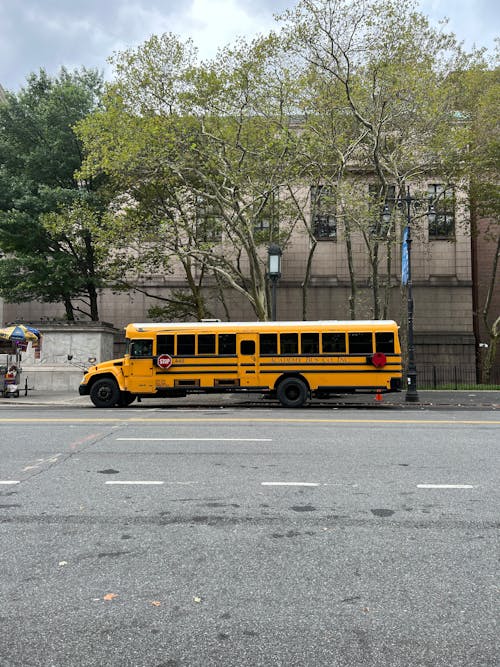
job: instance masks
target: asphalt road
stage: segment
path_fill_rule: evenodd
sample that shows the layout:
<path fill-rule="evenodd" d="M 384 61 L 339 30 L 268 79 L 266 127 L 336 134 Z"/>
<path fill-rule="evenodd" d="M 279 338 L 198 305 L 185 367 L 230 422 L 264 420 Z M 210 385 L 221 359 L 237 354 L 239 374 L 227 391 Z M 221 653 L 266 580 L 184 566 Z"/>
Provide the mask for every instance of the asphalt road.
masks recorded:
<path fill-rule="evenodd" d="M 143 667 L 218 666 L 341 666 L 498 665 L 498 490 L 500 417 L 493 411 L 447 411 L 299 410 L 220 408 L 165 410 L 143 406 L 112 410 L 2 407 L 0 417 L 0 666 L 133 666 Z"/>

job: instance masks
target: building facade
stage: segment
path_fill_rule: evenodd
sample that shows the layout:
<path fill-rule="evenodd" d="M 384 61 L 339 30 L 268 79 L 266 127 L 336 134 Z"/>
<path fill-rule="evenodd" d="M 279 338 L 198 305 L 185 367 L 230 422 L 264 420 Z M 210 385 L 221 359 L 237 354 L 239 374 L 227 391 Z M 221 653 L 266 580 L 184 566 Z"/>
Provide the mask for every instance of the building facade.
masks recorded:
<path fill-rule="evenodd" d="M 441 185 L 433 180 L 419 185 L 419 192 L 424 187 L 435 206 L 433 218 L 412 209 L 411 216 L 412 237 L 411 259 L 414 305 L 414 329 L 417 364 L 428 374 L 435 375 L 445 368 L 475 376 L 477 346 L 474 314 L 473 262 L 471 253 L 477 245 L 472 242 L 466 208 L 457 193 L 443 193 Z M 350 319 L 351 277 L 343 223 L 327 205 L 322 205 L 319 190 L 315 186 L 304 190 L 304 197 L 309 200 L 310 230 L 297 224 L 283 250 L 281 276 L 277 289 L 277 320 L 301 320 L 304 316 L 304 284 L 311 247 L 311 230 L 316 241 L 306 292 L 306 319 Z M 129 293 L 103 290 L 100 295 L 100 318 L 121 330 L 128 322 L 148 320 L 148 309 L 159 302 L 137 290 Z M 372 282 L 373 278 L 369 257 L 370 230 L 351 230 L 350 237 L 356 281 L 356 318 L 369 320 L 374 314 Z M 405 290 L 401 288 L 401 235 L 398 231 L 392 249 L 390 277 L 386 274 L 387 254 L 382 248 L 379 259 L 380 283 L 385 287 L 389 280 L 389 306 L 384 315 L 401 322 L 404 341 L 407 303 Z M 214 286 L 208 280 L 205 290 L 211 315 L 219 318 L 243 321 L 257 319 L 249 303 L 235 291 L 226 290 L 224 308 Z M 24 304 L 3 304 L 3 321 L 44 322 L 64 318 L 64 310 L 56 305 L 32 302 Z M 167 295 L 174 290 L 187 288 L 184 276 L 180 270 L 171 274 L 146 276 L 144 285 L 148 294 Z M 262 262 L 266 261 L 267 245 L 262 243 Z"/>

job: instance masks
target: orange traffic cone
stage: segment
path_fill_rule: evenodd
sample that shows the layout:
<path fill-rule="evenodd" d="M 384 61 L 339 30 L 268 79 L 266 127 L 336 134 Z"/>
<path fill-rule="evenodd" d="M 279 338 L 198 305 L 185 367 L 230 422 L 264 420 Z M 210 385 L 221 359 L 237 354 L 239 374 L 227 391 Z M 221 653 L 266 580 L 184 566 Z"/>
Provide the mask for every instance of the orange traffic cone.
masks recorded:
<path fill-rule="evenodd" d="M 384 401 L 383 400 L 382 391 L 379 389 L 377 389 L 375 399 L 375 401 L 380 402 Z"/>

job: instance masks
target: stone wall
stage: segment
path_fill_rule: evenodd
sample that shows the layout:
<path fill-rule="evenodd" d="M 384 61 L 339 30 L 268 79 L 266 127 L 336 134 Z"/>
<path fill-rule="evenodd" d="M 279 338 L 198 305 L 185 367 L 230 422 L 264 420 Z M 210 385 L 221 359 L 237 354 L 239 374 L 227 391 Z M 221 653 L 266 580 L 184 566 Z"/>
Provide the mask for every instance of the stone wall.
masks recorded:
<path fill-rule="evenodd" d="M 104 323 L 80 323 L 70 324 L 63 323 L 51 324 L 35 322 L 31 324 L 42 332 L 42 342 L 40 354 L 30 346 L 26 352 L 22 353 L 21 365 L 22 369 L 22 387 L 27 379 L 28 388 L 38 390 L 77 392 L 83 373 L 83 368 L 90 365 L 89 359 L 94 359 L 97 363 L 111 359 L 114 355 L 114 341 L 117 331 L 111 325 Z"/>

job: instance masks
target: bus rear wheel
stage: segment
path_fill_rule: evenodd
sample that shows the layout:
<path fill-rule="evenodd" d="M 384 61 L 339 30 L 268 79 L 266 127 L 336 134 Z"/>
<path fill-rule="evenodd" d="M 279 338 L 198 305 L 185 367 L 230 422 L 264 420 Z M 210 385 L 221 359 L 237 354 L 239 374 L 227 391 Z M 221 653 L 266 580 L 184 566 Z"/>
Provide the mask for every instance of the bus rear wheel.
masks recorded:
<path fill-rule="evenodd" d="M 97 381 L 92 385 L 90 392 L 90 397 L 93 404 L 99 408 L 109 408 L 114 406 L 118 403 L 120 395 L 119 389 L 117 383 L 112 379 L 108 378 L 104 378 Z"/>
<path fill-rule="evenodd" d="M 300 407 L 306 402 L 308 394 L 308 389 L 304 382 L 300 378 L 292 377 L 287 377 L 277 386 L 277 397 L 280 403 L 285 407 L 293 408 Z"/>

